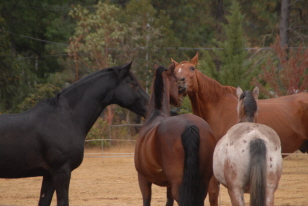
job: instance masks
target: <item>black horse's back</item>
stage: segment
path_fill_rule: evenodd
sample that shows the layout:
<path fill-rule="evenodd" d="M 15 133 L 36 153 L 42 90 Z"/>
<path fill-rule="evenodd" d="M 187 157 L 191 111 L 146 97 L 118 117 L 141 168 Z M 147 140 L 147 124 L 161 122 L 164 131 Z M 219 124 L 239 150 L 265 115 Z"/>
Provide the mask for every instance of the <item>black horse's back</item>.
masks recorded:
<path fill-rule="evenodd" d="M 71 172 L 80 165 L 83 159 L 85 137 L 92 126 L 105 107 L 111 104 L 117 104 L 134 112 L 139 115 L 145 116 L 147 111 L 149 97 L 141 87 L 139 83 L 130 71 L 131 63 L 127 65 L 109 68 L 94 73 L 74 83 L 50 99 L 43 101 L 28 111 L 18 114 L 0 115 L 0 178 L 15 178 L 39 176 L 43 176 L 42 186 L 39 205 L 50 205 L 54 191 L 57 190 L 57 197 L 58 205 L 68 205 L 68 191 Z"/>

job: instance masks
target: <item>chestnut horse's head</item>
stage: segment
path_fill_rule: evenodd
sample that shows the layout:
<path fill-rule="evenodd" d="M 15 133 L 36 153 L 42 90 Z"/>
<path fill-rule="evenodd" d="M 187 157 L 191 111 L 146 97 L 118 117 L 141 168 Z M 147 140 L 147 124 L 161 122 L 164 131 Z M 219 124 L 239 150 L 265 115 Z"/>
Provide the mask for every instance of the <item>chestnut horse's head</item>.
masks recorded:
<path fill-rule="evenodd" d="M 156 97 L 156 101 L 162 101 L 162 95 L 163 91 L 169 91 L 169 94 L 170 104 L 177 107 L 182 105 L 184 97 L 183 93 L 179 93 L 177 81 L 177 79 L 174 73 L 175 65 L 173 62 L 169 67 L 168 69 L 161 67 L 163 66 L 157 67 L 155 69 L 155 81 L 154 89 Z M 158 98 L 158 96 L 161 96 L 161 98 Z M 155 104 L 159 104 L 158 102 Z"/>
<path fill-rule="evenodd" d="M 192 92 L 196 92 L 198 89 L 198 87 L 196 77 L 196 66 L 198 63 L 198 51 L 197 53 L 189 62 L 185 61 L 178 63 L 176 61 L 172 59 L 171 60 L 175 65 L 175 69 L 174 71 L 178 81 L 178 86 L 179 92 L 185 95 L 188 93 Z"/>

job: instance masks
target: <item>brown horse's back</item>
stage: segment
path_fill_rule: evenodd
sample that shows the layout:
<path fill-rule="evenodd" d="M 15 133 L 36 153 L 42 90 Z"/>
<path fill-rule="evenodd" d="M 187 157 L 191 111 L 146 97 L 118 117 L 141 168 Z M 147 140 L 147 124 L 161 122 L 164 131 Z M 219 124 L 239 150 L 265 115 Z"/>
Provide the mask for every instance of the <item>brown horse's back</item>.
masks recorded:
<path fill-rule="evenodd" d="M 200 140 L 199 151 L 200 165 L 200 173 L 203 178 L 205 178 L 204 181 L 208 181 L 212 174 L 212 157 L 215 145 L 216 145 L 215 139 L 212 130 L 206 121 L 199 117 L 195 115 L 189 114 L 185 114 L 165 119 L 158 127 L 157 132 L 158 142 L 161 146 L 161 150 L 165 150 L 159 154 L 168 154 L 161 158 L 163 168 L 169 168 L 165 171 L 169 171 L 167 176 L 171 176 L 177 175 L 182 181 L 183 171 L 178 171 L 178 168 L 182 168 L 184 164 L 184 156 L 182 151 L 183 147 L 181 137 L 187 124 L 195 125 L 199 128 Z M 180 162 L 174 162 L 175 165 L 170 164 L 171 160 L 176 156 L 182 161 Z M 169 130 L 168 134 L 164 133 Z M 170 138 L 166 138 L 167 135 Z M 172 131 L 172 133 L 169 132 Z"/>
<path fill-rule="evenodd" d="M 305 141 L 308 137 L 308 93 L 298 93 L 300 94 L 291 95 L 275 98 L 263 100 L 259 100 L 259 113 L 258 117 L 257 122 L 264 124 L 274 129 L 278 134 L 281 140 L 282 152 L 287 153 L 296 151 Z"/>
<path fill-rule="evenodd" d="M 197 116 L 190 114 L 186 114 L 167 118 L 161 121 L 157 126 L 150 129 L 143 128 L 145 135 L 139 137 L 136 143 L 135 152 L 135 164 L 137 171 L 145 177 L 148 181 L 160 186 L 165 186 L 175 188 L 180 188 L 183 184 L 185 169 L 184 163 L 185 161 L 186 155 L 182 139 L 183 134 L 190 125 L 198 128 L 198 137 L 199 139 L 198 148 L 195 150 L 199 160 L 198 164 L 199 168 L 200 180 L 197 176 L 202 195 L 205 198 L 208 187 L 208 183 L 213 174 L 212 163 L 213 152 L 216 144 L 212 130 L 205 120 Z M 176 190 L 172 189 L 173 195 L 179 201 L 181 190 Z M 193 139 L 193 135 L 188 137 Z M 194 145 L 189 142 L 189 146 Z"/>

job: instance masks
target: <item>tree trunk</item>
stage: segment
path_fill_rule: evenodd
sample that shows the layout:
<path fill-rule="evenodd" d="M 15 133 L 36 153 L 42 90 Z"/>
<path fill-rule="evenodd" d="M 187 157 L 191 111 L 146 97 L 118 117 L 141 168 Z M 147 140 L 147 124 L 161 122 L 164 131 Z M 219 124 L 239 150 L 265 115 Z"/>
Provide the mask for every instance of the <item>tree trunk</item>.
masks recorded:
<path fill-rule="evenodd" d="M 280 40 L 280 44 L 282 47 L 288 44 L 289 38 L 289 16 L 290 12 L 289 5 L 289 0 L 282 0 L 281 3 L 281 12 L 280 25 L 279 30 Z"/>

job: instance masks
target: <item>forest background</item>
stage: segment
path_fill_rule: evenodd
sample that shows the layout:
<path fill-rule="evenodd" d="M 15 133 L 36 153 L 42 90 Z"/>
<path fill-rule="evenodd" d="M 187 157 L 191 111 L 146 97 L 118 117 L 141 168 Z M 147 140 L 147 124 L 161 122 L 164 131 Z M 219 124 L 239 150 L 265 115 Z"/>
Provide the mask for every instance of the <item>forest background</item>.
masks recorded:
<path fill-rule="evenodd" d="M 302 0 L 189 0 L 111 0 L 107 1 L 87 0 L 34 0 L 30 1 L 18 0 L 0 1 L 0 114 L 22 112 L 32 107 L 39 101 L 52 97 L 61 90 L 84 76 L 97 70 L 133 61 L 133 71 L 149 94 L 152 77 L 152 69 L 154 62 L 168 67 L 171 58 L 177 61 L 188 60 L 198 52 L 200 61 L 198 67 L 203 73 L 217 80 L 223 85 L 240 86 L 246 90 L 256 85 L 260 87 L 264 98 L 273 97 L 307 91 L 308 85 L 308 0 Z M 129 123 L 133 118 L 126 110 L 113 106 L 108 109 L 109 113 L 101 116 L 108 116 L 108 124 Z M 187 99 L 184 104 L 177 112 L 182 113 L 192 111 Z M 106 121 L 100 120 L 103 125 Z"/>

